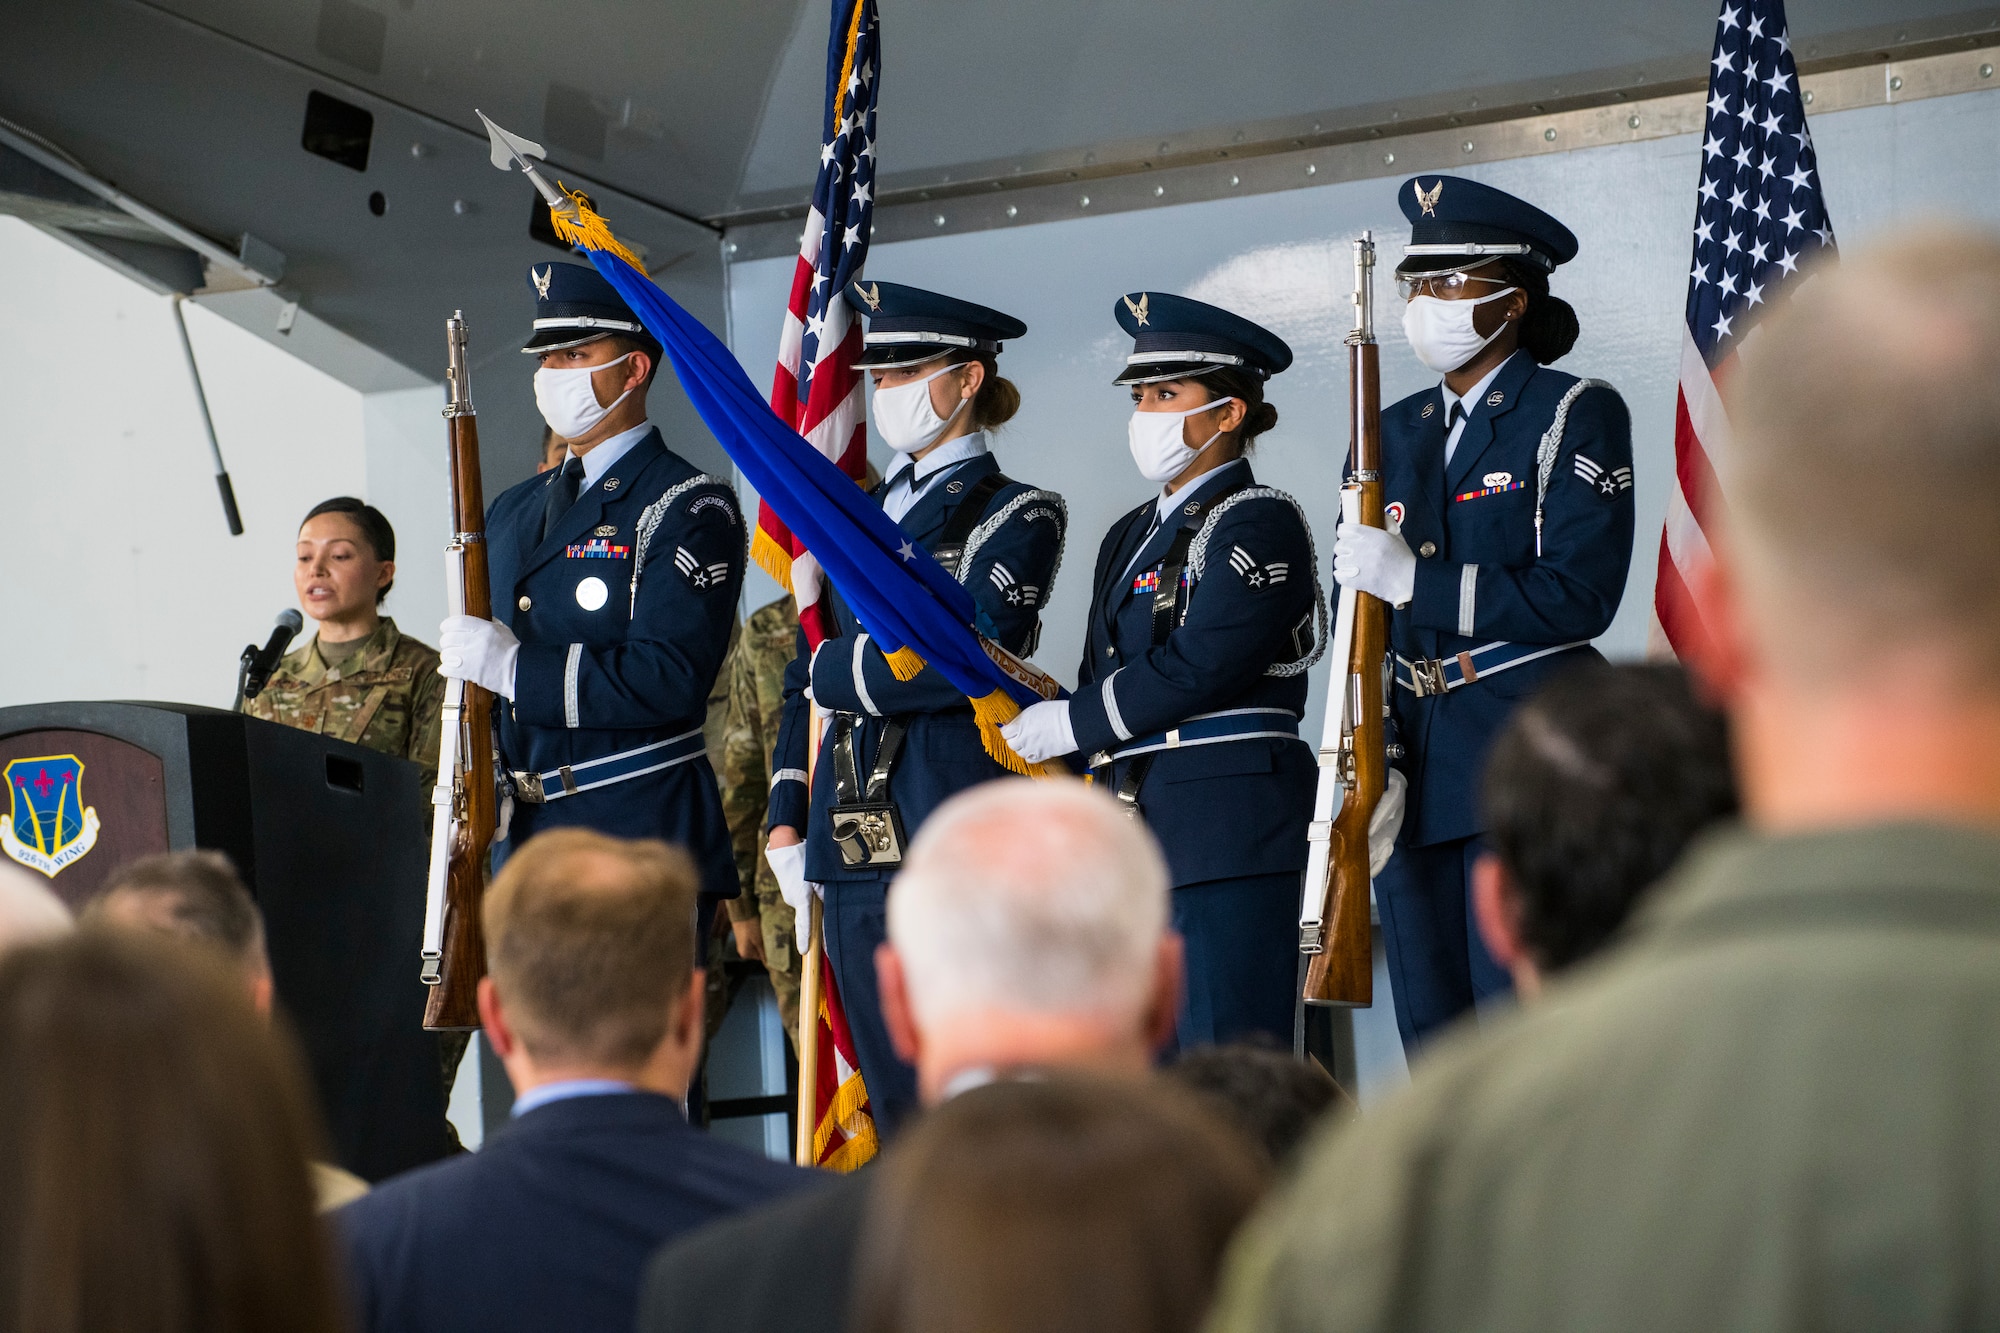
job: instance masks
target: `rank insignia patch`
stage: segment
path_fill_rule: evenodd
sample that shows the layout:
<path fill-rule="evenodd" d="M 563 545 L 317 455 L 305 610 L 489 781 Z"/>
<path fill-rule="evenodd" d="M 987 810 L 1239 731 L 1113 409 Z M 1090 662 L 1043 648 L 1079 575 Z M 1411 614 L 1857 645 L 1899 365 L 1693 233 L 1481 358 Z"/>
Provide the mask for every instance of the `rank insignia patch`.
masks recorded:
<path fill-rule="evenodd" d="M 614 545 L 605 540 L 599 539 L 583 543 L 566 545 L 565 556 L 569 559 L 622 559 L 630 557 L 631 547 L 627 545 Z"/>
<path fill-rule="evenodd" d="M 730 567 L 727 561 L 703 564 L 684 547 L 676 547 L 675 558 L 676 567 L 696 589 L 705 591 L 722 585 L 727 579 Z"/>
<path fill-rule="evenodd" d="M 95 807 L 84 807 L 80 784 L 84 765 L 74 754 L 16 759 L 6 765 L 4 773 L 11 802 L 10 814 L 0 817 L 0 848 L 12 859 L 51 878 L 88 853 L 97 842 L 101 825 Z"/>
<path fill-rule="evenodd" d="M 1242 546 L 1232 546 L 1228 562 L 1250 588 L 1259 589 L 1280 585 L 1288 579 L 1289 562 L 1275 562 L 1261 565 Z"/>
<path fill-rule="evenodd" d="M 1579 454 L 1575 458 L 1575 474 L 1606 500 L 1613 498 L 1621 491 L 1631 489 L 1633 482 L 1632 469 L 1628 466 L 1621 466 L 1607 471 L 1598 463 Z"/>
<path fill-rule="evenodd" d="M 1019 583 L 1003 563 L 996 562 L 990 572 L 989 579 L 1002 595 L 1009 606 L 1035 606 L 1039 597 L 1039 587 Z"/>

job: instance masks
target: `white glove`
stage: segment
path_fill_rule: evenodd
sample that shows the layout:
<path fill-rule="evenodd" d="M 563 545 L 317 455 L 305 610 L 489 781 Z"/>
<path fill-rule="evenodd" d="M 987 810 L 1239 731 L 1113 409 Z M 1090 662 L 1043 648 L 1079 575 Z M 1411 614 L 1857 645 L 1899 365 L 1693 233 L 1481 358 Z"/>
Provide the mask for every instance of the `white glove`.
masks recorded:
<path fill-rule="evenodd" d="M 1391 769 L 1388 774 L 1384 792 L 1372 814 L 1369 829 L 1369 854 L 1371 879 L 1379 875 L 1392 855 L 1405 814 L 1406 804 L 1407 780 L 1401 770 Z"/>
<path fill-rule="evenodd" d="M 472 683 L 511 700 L 515 698 L 515 686 L 520 644 L 509 628 L 497 621 L 467 616 L 453 616 L 445 618 L 440 627 L 440 676 Z"/>
<path fill-rule="evenodd" d="M 1396 607 L 1405 606 L 1413 596 L 1417 559 L 1399 533 L 1344 521 L 1337 527 L 1332 577 L 1344 587 L 1368 593 Z"/>
<path fill-rule="evenodd" d="M 795 928 L 799 952 L 803 956 L 809 948 L 811 887 L 805 877 L 805 844 L 801 842 L 785 847 L 766 846 L 765 856 L 777 881 L 781 897 L 795 912 Z"/>
<path fill-rule="evenodd" d="M 1070 704 L 1067 699 L 1035 703 L 1001 728 L 1002 735 L 1016 754 L 1029 763 L 1040 763 L 1052 758 L 1074 752 L 1077 746 L 1070 715 Z"/>

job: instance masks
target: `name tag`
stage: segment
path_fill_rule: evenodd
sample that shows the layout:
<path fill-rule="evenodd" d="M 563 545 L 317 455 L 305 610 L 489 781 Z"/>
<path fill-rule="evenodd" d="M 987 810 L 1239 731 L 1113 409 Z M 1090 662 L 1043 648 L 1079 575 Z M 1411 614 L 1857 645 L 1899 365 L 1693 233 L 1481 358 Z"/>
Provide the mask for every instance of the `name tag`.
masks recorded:
<path fill-rule="evenodd" d="M 1454 503 L 1462 503 L 1490 496 L 1524 489 L 1526 482 L 1516 481 L 1508 484 L 1488 487 L 1460 494 L 1454 497 Z"/>
<path fill-rule="evenodd" d="M 566 559 L 593 559 L 598 558 L 621 559 L 630 557 L 631 549 L 630 545 L 614 545 L 605 540 L 592 540 L 584 543 L 567 545 L 565 552 Z"/>

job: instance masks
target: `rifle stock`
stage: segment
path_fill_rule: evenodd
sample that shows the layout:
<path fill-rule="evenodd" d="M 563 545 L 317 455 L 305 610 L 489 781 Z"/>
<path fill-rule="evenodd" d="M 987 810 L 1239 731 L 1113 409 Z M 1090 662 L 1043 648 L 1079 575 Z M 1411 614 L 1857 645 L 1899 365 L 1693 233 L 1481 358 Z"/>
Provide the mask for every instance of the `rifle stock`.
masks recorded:
<path fill-rule="evenodd" d="M 444 705 L 423 949 L 422 979 L 429 988 L 423 1027 L 430 1030 L 466 1030 L 480 1026 L 475 994 L 486 964 L 480 909 L 498 817 L 497 781 L 491 693 L 477 685 L 449 680 Z M 447 323 L 449 400 L 444 412 L 448 422 L 453 539 L 447 549 L 447 598 L 451 613 L 487 618 L 491 615 L 490 583 L 483 527 L 483 497 L 476 415 L 469 397 L 465 321 L 456 313 Z"/>
<path fill-rule="evenodd" d="M 1372 1005 L 1372 947 L 1369 824 L 1386 786 L 1385 681 L 1383 667 L 1387 644 L 1386 609 L 1378 599 L 1358 591 L 1342 590 L 1333 644 L 1335 674 L 1330 681 L 1327 720 L 1319 753 L 1320 772 L 1301 918 L 1301 951 L 1308 956 L 1302 995 L 1306 1003 L 1360 1007 Z M 1342 521 L 1383 527 L 1384 499 L 1381 477 L 1379 360 L 1372 319 L 1373 241 L 1366 232 L 1355 244 L 1357 327 L 1349 334 L 1352 428 L 1350 477 L 1342 490 Z"/>

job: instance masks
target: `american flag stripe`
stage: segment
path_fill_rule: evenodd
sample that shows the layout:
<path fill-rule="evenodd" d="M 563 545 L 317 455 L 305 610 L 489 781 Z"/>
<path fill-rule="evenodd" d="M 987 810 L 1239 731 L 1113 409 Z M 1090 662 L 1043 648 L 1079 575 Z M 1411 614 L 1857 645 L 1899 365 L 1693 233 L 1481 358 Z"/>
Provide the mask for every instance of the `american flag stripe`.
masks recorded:
<path fill-rule="evenodd" d="M 833 0 L 830 28 L 825 109 L 819 171 L 801 242 L 771 389 L 771 408 L 823 454 L 856 479 L 866 474 L 865 401 L 861 375 L 855 365 L 863 347 L 860 327 L 843 294 L 865 262 L 872 221 L 879 36 L 874 0 Z M 809 642 L 816 645 L 825 635 L 820 566 L 766 504 L 760 503 L 752 556 L 794 595 Z"/>
<path fill-rule="evenodd" d="M 1706 635 L 1690 588 L 1695 572 L 1711 557 L 1707 529 L 1718 523 L 1725 503 L 1713 465 L 1729 448 L 1729 425 L 1716 384 L 1729 373 L 1737 347 L 1775 288 L 1798 272 L 1802 261 L 1833 244 L 1781 0 L 1724 0 L 1718 19 L 1703 144 L 1675 423 L 1675 482 L 1661 536 L 1654 607 L 1656 628 L 1671 651 L 1685 657 Z"/>

